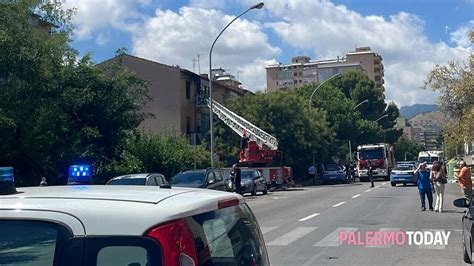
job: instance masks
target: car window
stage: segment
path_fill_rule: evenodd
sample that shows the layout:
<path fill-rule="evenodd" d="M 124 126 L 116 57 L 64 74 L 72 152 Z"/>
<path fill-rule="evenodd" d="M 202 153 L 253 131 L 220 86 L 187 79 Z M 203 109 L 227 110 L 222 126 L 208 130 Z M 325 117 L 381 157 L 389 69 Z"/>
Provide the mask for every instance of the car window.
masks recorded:
<path fill-rule="evenodd" d="M 218 182 L 223 181 L 223 177 L 221 173 L 219 172 L 214 172 L 214 174 L 216 178 L 216 182 Z"/>
<path fill-rule="evenodd" d="M 118 265 L 142 265 L 144 266 L 148 264 L 148 259 L 149 255 L 146 249 L 142 247 L 132 246 L 109 246 L 101 249 L 97 256 L 97 266 Z"/>
<path fill-rule="evenodd" d="M 253 177 L 255 173 L 252 171 L 243 171 L 241 174 L 241 179 L 252 179 L 252 177 Z"/>
<path fill-rule="evenodd" d="M 208 175 L 208 179 L 207 180 L 208 182 L 212 180 L 215 182 L 216 182 L 216 178 L 214 174 L 214 172 L 209 172 Z"/>
<path fill-rule="evenodd" d="M 61 226 L 56 224 L 36 221 L 0 221 L 0 265 L 30 265 L 47 266 L 54 265 L 59 260 L 62 248 L 66 240 L 69 236 L 69 232 Z"/>
<path fill-rule="evenodd" d="M 395 166 L 393 170 L 398 171 L 414 170 L 414 167 L 409 165 L 401 165 L 399 166 Z"/>
<path fill-rule="evenodd" d="M 202 265 L 268 265 L 267 255 L 263 238 L 260 232 L 256 219 L 245 204 L 240 204 L 242 205 L 229 207 L 215 211 L 194 216 L 189 223 L 194 235 L 197 236 L 197 246 Z"/>
<path fill-rule="evenodd" d="M 112 179 L 106 184 L 109 185 L 145 185 L 146 183 L 146 178 L 121 178 L 119 179 Z"/>
<path fill-rule="evenodd" d="M 341 170 L 340 166 L 334 164 L 330 164 L 325 166 L 326 171 L 339 171 Z"/>
<path fill-rule="evenodd" d="M 157 186 L 157 184 L 156 179 L 152 176 L 150 176 L 147 181 L 146 185 L 153 186 Z"/>
<path fill-rule="evenodd" d="M 172 178 L 171 183 L 174 184 L 197 184 L 199 185 L 204 183 L 206 177 L 205 172 L 187 172 L 178 174 Z"/>

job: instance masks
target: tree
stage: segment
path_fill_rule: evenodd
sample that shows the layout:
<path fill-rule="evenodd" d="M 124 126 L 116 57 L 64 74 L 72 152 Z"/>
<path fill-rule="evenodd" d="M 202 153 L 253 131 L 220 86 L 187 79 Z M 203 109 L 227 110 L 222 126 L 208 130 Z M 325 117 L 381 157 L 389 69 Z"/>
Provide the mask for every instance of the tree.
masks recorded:
<path fill-rule="evenodd" d="M 394 149 L 395 159 L 398 161 L 413 160 L 417 160 L 417 159 L 419 152 L 425 150 L 425 149 L 424 145 L 422 145 L 410 140 L 403 136 L 404 137 L 400 137 L 394 145 Z"/>
<path fill-rule="evenodd" d="M 19 170 L 18 185 L 37 185 L 42 176 L 47 176 L 49 183 L 60 183 L 65 181 L 62 177 L 67 171 L 67 165 L 77 163 L 90 163 L 98 165 L 104 162 L 109 162 L 121 155 L 125 141 L 141 122 L 145 115 L 140 110 L 142 105 L 148 100 L 146 86 L 144 82 L 118 65 L 109 66 L 107 76 L 91 62 L 89 55 L 84 56 L 81 60 L 77 60 L 77 51 L 70 47 L 69 41 L 72 25 L 70 21 L 73 10 L 63 10 L 59 0 L 45 1 L 27 0 L 23 1 L 3 1 L 0 5 L 0 73 L 0 124 L 1 144 L 0 165 L 10 165 Z M 56 26 L 53 33 L 44 32 L 34 27 L 31 21 L 33 16 Z"/>
<path fill-rule="evenodd" d="M 468 59 L 468 63 L 461 64 L 450 60 L 447 65 L 436 65 L 428 75 L 424 85 L 425 88 L 431 88 L 432 90 L 442 92 L 439 101 L 441 109 L 452 121 L 445 127 L 445 141 L 457 146 L 464 142 L 472 142 L 474 139 L 474 126 L 472 122 L 474 119 L 474 77 L 473 69 L 474 65 L 474 54 L 471 53 Z M 470 32 L 471 43 L 474 43 L 474 32 L 472 29 Z"/>

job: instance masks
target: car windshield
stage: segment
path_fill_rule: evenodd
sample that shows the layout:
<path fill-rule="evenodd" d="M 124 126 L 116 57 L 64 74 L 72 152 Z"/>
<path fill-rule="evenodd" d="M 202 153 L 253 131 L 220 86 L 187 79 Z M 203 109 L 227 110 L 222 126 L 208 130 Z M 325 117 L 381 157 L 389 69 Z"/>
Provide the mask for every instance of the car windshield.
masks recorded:
<path fill-rule="evenodd" d="M 359 158 L 363 160 L 374 159 L 379 159 L 383 158 L 383 154 L 382 150 L 363 150 L 359 152 Z"/>
<path fill-rule="evenodd" d="M 241 179 L 252 179 L 253 175 L 253 172 L 251 171 L 243 171 L 241 174 Z"/>
<path fill-rule="evenodd" d="M 398 165 L 400 166 L 395 166 L 393 170 L 396 171 L 401 171 L 414 170 L 414 167 L 410 165 Z"/>
<path fill-rule="evenodd" d="M 184 172 L 186 173 L 182 173 L 178 174 L 171 179 L 171 184 L 175 186 L 185 186 L 196 187 L 202 185 L 205 181 L 206 173 L 204 172 Z"/>
<path fill-rule="evenodd" d="M 145 185 L 146 182 L 146 178 L 138 178 L 126 177 L 124 178 L 119 178 L 110 180 L 107 184 L 110 185 Z"/>
<path fill-rule="evenodd" d="M 432 163 L 436 161 L 439 161 L 439 157 L 434 156 L 428 157 L 429 156 L 425 157 L 419 157 L 419 161 L 422 162 Z"/>
<path fill-rule="evenodd" d="M 336 164 L 327 164 L 329 165 L 325 165 L 326 172 L 327 171 L 339 171 L 341 170 L 340 166 L 339 166 Z"/>

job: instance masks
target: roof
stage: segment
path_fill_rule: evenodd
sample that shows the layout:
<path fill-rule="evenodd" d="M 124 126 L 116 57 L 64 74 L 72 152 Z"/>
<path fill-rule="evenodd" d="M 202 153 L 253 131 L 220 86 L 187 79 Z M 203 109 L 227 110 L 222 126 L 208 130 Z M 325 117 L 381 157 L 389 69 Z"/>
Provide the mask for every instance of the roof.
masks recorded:
<path fill-rule="evenodd" d="M 72 229 L 75 235 L 85 234 L 90 235 L 141 235 L 152 226 L 164 222 L 217 209 L 217 202 L 224 199 L 239 198 L 242 202 L 243 198 L 234 194 L 206 189 L 182 188 L 163 189 L 153 186 L 112 186 L 97 185 L 93 186 L 65 186 L 17 188 L 18 194 L 0 196 L 2 204 L 0 218 L 7 217 L 23 217 L 24 213 L 33 212 L 30 218 L 42 217 L 49 212 L 48 218 L 58 213 L 75 218 L 83 225 L 83 233 L 77 226 Z"/>
<path fill-rule="evenodd" d="M 129 179 L 136 178 L 145 178 L 151 175 L 163 175 L 159 173 L 139 173 L 137 174 L 131 174 L 123 175 L 112 178 L 113 179 L 121 179 L 125 178 Z"/>

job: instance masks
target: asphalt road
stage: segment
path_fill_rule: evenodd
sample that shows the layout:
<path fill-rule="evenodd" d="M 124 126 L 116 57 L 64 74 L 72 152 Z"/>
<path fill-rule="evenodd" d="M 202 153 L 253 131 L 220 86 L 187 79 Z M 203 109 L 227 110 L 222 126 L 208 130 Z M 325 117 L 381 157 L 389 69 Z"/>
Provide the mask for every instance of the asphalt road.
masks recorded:
<path fill-rule="evenodd" d="M 452 201 L 462 195 L 457 184 L 446 184 L 444 213 L 421 211 L 418 191 L 415 186 L 404 186 L 391 187 L 389 182 L 380 181 L 375 183 L 375 188 L 369 188 L 369 183 L 362 183 L 293 188 L 287 191 L 279 191 L 253 197 L 247 195 L 246 200 L 256 216 L 263 233 L 269 254 L 271 265 L 420 265 L 466 265 L 462 259 L 462 242 L 461 219 L 464 210 L 453 206 Z M 356 245 L 340 244 L 339 239 L 341 232 L 361 233 L 363 237 L 368 232 L 398 231 L 429 231 L 437 234 L 450 232 L 447 245 L 408 245 L 408 238 L 404 245 L 388 244 L 382 246 L 367 245 L 360 242 Z"/>

